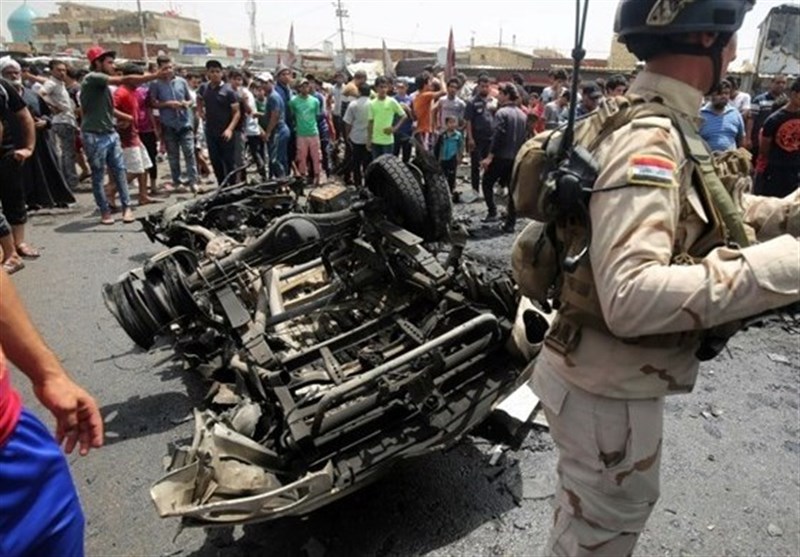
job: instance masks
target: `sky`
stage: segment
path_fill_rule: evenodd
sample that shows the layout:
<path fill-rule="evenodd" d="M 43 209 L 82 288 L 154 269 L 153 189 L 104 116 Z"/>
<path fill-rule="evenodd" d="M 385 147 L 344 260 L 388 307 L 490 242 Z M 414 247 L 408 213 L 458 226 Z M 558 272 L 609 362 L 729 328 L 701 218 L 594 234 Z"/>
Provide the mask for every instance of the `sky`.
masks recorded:
<path fill-rule="evenodd" d="M 434 51 L 447 45 L 449 31 L 452 26 L 457 50 L 468 48 L 473 37 L 476 45 L 498 45 L 502 36 L 502 45 L 528 52 L 535 48 L 553 47 L 566 55 L 570 54 L 574 37 L 575 2 L 568 0 L 407 0 L 403 2 L 367 0 L 341 0 L 349 15 L 344 21 L 346 47 L 379 47 L 384 39 L 389 48 L 411 48 Z M 324 40 L 331 40 L 338 51 L 340 44 L 334 0 L 257 0 L 257 39 L 270 47 L 286 48 L 290 25 L 294 24 L 295 41 L 299 48 L 322 48 Z M 141 0 L 142 9 L 156 11 L 174 9 L 184 16 L 200 20 L 204 35 L 231 46 L 249 47 L 249 32 L 245 1 L 183 0 L 179 1 Z M 585 40 L 588 58 L 607 58 L 609 51 L 617 0 L 591 0 Z M 758 0 L 739 34 L 739 62 L 753 58 L 759 26 L 772 7 L 785 3 L 779 0 Z M 6 23 L 9 14 L 21 4 L 22 0 L 0 0 L 0 18 L 3 36 L 11 39 Z M 136 10 L 136 0 L 106 0 L 82 2 L 106 7 Z M 41 16 L 57 11 L 55 1 L 28 0 L 28 4 Z"/>

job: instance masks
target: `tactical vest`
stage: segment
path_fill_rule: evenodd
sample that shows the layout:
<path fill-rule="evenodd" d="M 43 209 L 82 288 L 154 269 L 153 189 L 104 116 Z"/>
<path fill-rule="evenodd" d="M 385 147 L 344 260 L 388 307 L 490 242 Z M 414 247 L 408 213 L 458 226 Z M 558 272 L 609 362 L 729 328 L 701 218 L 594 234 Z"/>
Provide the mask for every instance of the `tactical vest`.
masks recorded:
<path fill-rule="evenodd" d="M 522 292 L 546 304 L 547 295 L 552 295 L 559 312 L 546 339 L 546 345 L 565 356 L 579 345 L 582 327 L 587 326 L 613 336 L 604 319 L 588 257 L 583 259 L 573 274 L 564 272 L 559 268 L 565 253 L 573 253 L 589 232 L 580 219 L 564 216 L 552 217 L 558 212 L 548 205 L 548 195 L 544 172 L 549 166 L 548 154 L 552 155 L 555 149 L 547 144 L 553 135 L 531 139 L 517 157 L 514 174 L 519 213 L 548 223 L 543 229 L 533 251 L 535 267 L 541 266 L 542 280 L 532 292 Z M 735 198 L 720 178 L 714 160 L 692 121 L 657 102 L 648 102 L 644 98 L 631 96 L 611 101 L 579 123 L 575 131 L 575 142 L 592 152 L 615 131 L 638 119 L 652 117 L 669 118 L 679 133 L 686 155 L 694 163 L 692 183 L 709 221 L 702 235 L 689 246 L 685 225 L 691 209 L 685 196 L 681 196 L 679 223 L 671 260 L 671 264 L 694 264 L 701 260 L 714 248 L 727 245 L 747 246 L 750 242 L 743 223 L 740 207 Z M 690 346 L 702 338 L 717 346 L 741 328 L 738 322 L 708 330 L 654 335 L 622 339 L 628 343 L 649 347 L 663 347 Z M 738 183 L 735 178 L 749 171 L 749 158 L 727 156 L 722 168 L 729 188 Z M 717 353 L 713 351 L 697 355 L 701 359 L 709 359 Z"/>

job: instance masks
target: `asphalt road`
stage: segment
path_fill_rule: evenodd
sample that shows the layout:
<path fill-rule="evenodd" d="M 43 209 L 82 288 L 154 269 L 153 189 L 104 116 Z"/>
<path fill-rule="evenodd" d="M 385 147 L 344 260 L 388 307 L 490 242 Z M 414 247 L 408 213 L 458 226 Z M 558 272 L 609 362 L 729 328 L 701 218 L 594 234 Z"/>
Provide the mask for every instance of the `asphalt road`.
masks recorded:
<path fill-rule="evenodd" d="M 191 437 L 191 423 L 186 421 L 193 403 L 204 393 L 204 386 L 192 375 L 167 362 L 169 351 L 145 353 L 135 347 L 103 306 L 100 287 L 160 250 L 132 225 L 99 226 L 89 194 L 78 195 L 82 208 L 73 214 L 35 216 L 28 237 L 44 254 L 14 278 L 36 323 L 69 370 L 98 398 L 107 425 L 106 446 L 84 458 L 70 457 L 75 480 L 82 497 L 87 519 L 86 549 L 89 555 L 205 556 L 284 555 L 535 555 L 545 541 L 551 517 L 555 454 L 548 434 L 532 432 L 520 451 L 507 453 L 495 467 L 490 465 L 488 443 L 469 439 L 451 450 L 400 465 L 392 475 L 308 517 L 228 530 L 191 529 L 178 533 L 178 520 L 159 520 L 148 495 L 149 485 L 160 476 L 168 444 Z M 738 335 L 730 344 L 728 353 L 703 366 L 695 393 L 668 399 L 661 497 L 637 549 L 636 555 L 800 555 L 800 338 L 775 324 Z M 496 261 L 508 260 L 512 236 L 501 236 L 477 223 L 481 205 L 462 205 L 458 213 L 473 223 L 476 240 L 469 247 L 474 254 Z M 32 408 L 39 409 L 24 378 L 16 375 L 15 382 Z"/>

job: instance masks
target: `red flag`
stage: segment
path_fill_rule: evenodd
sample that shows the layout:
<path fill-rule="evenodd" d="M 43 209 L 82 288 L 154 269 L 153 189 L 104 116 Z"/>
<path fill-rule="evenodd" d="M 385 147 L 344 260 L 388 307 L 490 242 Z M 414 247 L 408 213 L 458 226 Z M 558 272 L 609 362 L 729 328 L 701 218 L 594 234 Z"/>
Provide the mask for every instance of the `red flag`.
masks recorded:
<path fill-rule="evenodd" d="M 290 27 L 290 31 L 289 38 L 287 48 L 288 53 L 286 65 L 291 68 L 295 67 L 297 55 L 297 48 L 295 44 L 293 22 Z"/>
<path fill-rule="evenodd" d="M 456 72 L 456 56 L 455 51 L 453 31 L 451 26 L 449 37 L 445 70 L 445 77 L 448 79 L 455 76 Z"/>

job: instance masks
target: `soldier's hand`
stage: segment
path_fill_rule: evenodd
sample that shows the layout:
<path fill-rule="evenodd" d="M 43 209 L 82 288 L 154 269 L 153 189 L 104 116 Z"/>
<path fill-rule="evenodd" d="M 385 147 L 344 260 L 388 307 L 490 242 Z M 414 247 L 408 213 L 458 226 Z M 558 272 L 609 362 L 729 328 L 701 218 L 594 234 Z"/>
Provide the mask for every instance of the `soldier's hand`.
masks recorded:
<path fill-rule="evenodd" d="M 103 422 L 95 400 L 82 388 L 75 383 L 64 373 L 34 385 L 34 391 L 38 399 L 52 414 L 56 420 L 56 428 L 55 437 L 58 444 L 64 444 L 64 451 L 70 454 L 77 444 L 80 455 L 85 455 L 93 448 L 100 448 L 103 443 Z"/>

